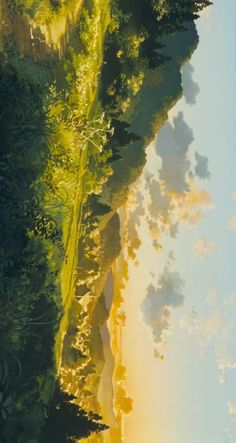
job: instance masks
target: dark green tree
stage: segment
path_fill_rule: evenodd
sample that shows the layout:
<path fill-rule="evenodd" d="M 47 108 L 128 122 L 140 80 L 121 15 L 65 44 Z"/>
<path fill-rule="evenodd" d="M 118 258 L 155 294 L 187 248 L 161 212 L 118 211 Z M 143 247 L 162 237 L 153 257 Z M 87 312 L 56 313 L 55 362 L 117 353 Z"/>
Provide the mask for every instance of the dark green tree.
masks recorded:
<path fill-rule="evenodd" d="M 103 431 L 107 429 L 107 426 L 102 423 L 100 416 L 92 414 L 88 415 L 74 403 L 73 404 L 74 398 L 58 388 L 51 406 L 48 419 L 41 436 L 40 443 L 52 443 L 52 441 L 59 443 L 67 443 L 76 439 L 85 438 L 93 433 Z"/>

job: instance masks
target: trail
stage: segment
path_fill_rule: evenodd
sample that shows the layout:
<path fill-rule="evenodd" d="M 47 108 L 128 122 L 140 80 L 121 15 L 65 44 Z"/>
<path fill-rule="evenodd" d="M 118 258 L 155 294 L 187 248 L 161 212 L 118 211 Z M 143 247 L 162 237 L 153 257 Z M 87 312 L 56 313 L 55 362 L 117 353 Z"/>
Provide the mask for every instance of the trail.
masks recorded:
<path fill-rule="evenodd" d="M 63 15 L 54 13 L 52 18 L 47 24 L 42 24 L 32 19 L 29 15 L 10 12 L 6 5 L 6 0 L 1 0 L 0 5 L 0 22 L 1 26 L 0 39 L 0 50 L 4 48 L 4 41 L 12 38 L 13 43 L 17 48 L 21 56 L 29 56 L 38 61 L 44 61 L 54 59 L 61 58 L 78 22 L 83 6 L 84 0 L 78 0 L 73 8 Z"/>
<path fill-rule="evenodd" d="M 76 272 L 78 265 L 78 246 L 81 233 L 84 201 L 83 182 L 83 178 L 86 171 L 88 158 L 89 154 L 88 150 L 89 146 L 80 153 L 79 168 L 76 181 L 76 189 L 73 208 L 72 209 L 70 218 L 66 223 L 64 229 L 64 236 L 63 241 L 66 246 L 65 257 L 61 272 L 61 285 L 62 301 L 64 309 L 63 317 L 60 324 L 60 328 L 56 338 L 55 351 L 56 367 L 59 374 L 62 363 L 62 349 L 65 335 L 68 327 L 69 319 L 69 311 L 75 295 L 76 276 Z M 97 71 L 100 71 L 103 59 L 103 44 L 106 31 L 109 21 L 109 1 L 95 0 L 97 11 L 99 11 L 97 19 L 98 33 L 96 48 L 97 62 Z M 86 116 L 90 120 L 94 115 L 96 110 L 97 96 L 98 90 L 96 85 L 87 83 L 90 101 L 87 111 Z"/>
<path fill-rule="evenodd" d="M 53 61 L 62 58 L 68 43 L 74 32 L 83 8 L 84 0 L 79 0 L 75 3 L 75 7 L 66 14 L 55 15 L 53 19 L 47 24 L 41 24 L 27 15 L 23 14 L 10 13 L 6 5 L 6 0 L 1 0 L 0 5 L 0 21 L 1 25 L 0 40 L 0 51 L 4 51 L 5 40 L 13 38 L 21 57 L 30 57 L 39 62 Z M 83 178 L 86 171 L 89 153 L 89 144 L 86 149 L 79 151 L 78 160 L 78 172 L 75 180 L 76 184 L 75 187 L 74 202 L 70 212 L 63 225 L 63 243 L 65 247 L 64 259 L 61 270 L 61 301 L 63 309 L 63 313 L 58 332 L 55 338 L 55 365 L 58 374 L 60 371 L 62 360 L 62 351 L 64 338 L 68 327 L 70 308 L 74 298 L 75 290 L 75 282 L 76 272 L 78 265 L 78 245 L 81 234 L 84 198 Z M 99 75 L 103 60 L 103 44 L 106 31 L 110 17 L 110 0 L 94 0 L 91 6 L 96 17 L 97 26 L 96 43 L 96 50 L 93 56 L 95 57 L 96 63 L 94 70 Z M 98 88 L 98 83 L 88 79 L 83 79 L 86 82 L 87 94 L 89 101 L 85 115 L 88 120 L 92 118 L 96 111 Z"/>

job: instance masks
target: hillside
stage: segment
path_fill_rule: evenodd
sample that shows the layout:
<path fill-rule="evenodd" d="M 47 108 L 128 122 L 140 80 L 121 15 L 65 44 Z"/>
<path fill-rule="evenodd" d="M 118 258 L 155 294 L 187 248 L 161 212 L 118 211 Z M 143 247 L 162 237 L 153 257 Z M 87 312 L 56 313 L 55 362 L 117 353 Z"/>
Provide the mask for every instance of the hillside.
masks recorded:
<path fill-rule="evenodd" d="M 2 443 L 47 443 L 58 433 L 57 443 L 71 441 L 105 429 L 98 394 L 106 357 L 112 361 L 110 344 L 104 351 L 104 338 L 107 334 L 106 323 L 113 306 L 107 307 L 104 299 L 103 290 L 109 271 L 122 250 L 122 231 L 117 210 L 125 203 L 129 189 L 142 172 L 145 162 L 145 148 L 167 118 L 167 112 L 182 95 L 181 66 L 189 58 L 199 42 L 194 22 L 203 7 L 209 5 L 208 1 L 190 0 L 180 9 L 177 2 L 143 0 L 138 3 L 131 0 L 88 0 L 84 1 L 42 0 L 3 0 L 0 11 L 2 24 L 0 35 L 0 136 L 1 243 L 0 380 L 1 407 L 0 422 Z"/>

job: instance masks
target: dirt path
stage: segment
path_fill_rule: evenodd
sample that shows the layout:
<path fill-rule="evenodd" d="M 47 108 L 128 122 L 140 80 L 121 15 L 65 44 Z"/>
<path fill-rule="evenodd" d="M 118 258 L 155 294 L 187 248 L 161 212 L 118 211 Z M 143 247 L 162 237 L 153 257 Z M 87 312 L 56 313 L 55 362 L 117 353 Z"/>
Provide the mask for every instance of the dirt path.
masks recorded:
<path fill-rule="evenodd" d="M 28 15 L 10 14 L 6 6 L 6 0 L 0 0 L 0 21 L 1 25 L 0 38 L 0 50 L 4 48 L 4 39 L 14 35 L 19 52 L 23 56 L 29 56 L 38 61 L 44 61 L 56 59 L 62 57 L 63 53 L 79 19 L 84 2 L 84 0 L 77 0 L 76 7 L 71 13 L 52 22 L 46 25 L 41 25 L 33 21 Z M 73 206 L 64 223 L 63 230 L 63 242 L 65 246 L 65 257 L 61 271 L 61 297 L 63 309 L 63 315 L 60 324 L 59 330 L 55 339 L 55 362 L 58 374 L 60 372 L 63 342 L 68 327 L 69 319 L 69 311 L 75 295 L 76 280 L 76 272 L 78 265 L 78 245 L 81 234 L 81 228 L 83 213 L 84 196 L 83 183 L 83 179 L 87 166 L 89 145 L 87 149 L 81 150 L 78 157 L 78 161 L 79 167 L 76 181 Z M 110 16 L 110 0 L 93 0 L 93 13 L 96 14 L 96 22 L 97 32 L 95 36 L 96 46 L 95 53 L 91 55 L 97 60 L 93 72 L 99 73 L 103 60 L 103 43 Z M 84 79 L 88 93 L 89 101 L 86 112 L 86 116 L 89 120 L 95 114 L 98 89 L 98 83 Z"/>
<path fill-rule="evenodd" d="M 73 208 L 70 217 L 67 221 L 64 228 L 64 244 L 66 245 L 65 258 L 62 268 L 61 275 L 61 283 L 62 301 L 64 308 L 64 313 L 60 324 L 60 328 L 56 338 L 55 350 L 56 366 L 59 373 L 62 363 L 62 350 L 64 338 L 68 327 L 69 319 L 69 312 L 75 295 L 76 283 L 76 272 L 78 265 L 78 245 L 81 234 L 84 198 L 83 185 L 83 179 L 87 166 L 89 145 L 87 149 L 82 151 L 80 155 L 79 168 L 76 183 L 76 189 Z M 103 44 L 106 31 L 109 21 L 109 0 L 94 0 L 94 7 L 97 11 L 97 26 L 98 32 L 96 46 L 96 50 L 97 64 L 95 72 L 99 72 L 103 61 Z M 90 85 L 88 81 L 87 85 L 90 102 L 86 114 L 87 119 L 92 119 L 96 110 L 97 97 L 98 89 L 98 85 L 93 82 Z"/>
<path fill-rule="evenodd" d="M 30 56 L 36 60 L 41 61 L 51 59 L 61 58 L 78 21 L 83 6 L 84 0 L 78 0 L 75 5 L 75 7 L 64 16 L 55 13 L 54 16 L 50 22 L 46 24 L 41 24 L 36 22 L 26 14 L 21 14 L 11 13 L 6 6 L 6 0 L 1 0 L 0 5 L 0 23 L 1 27 L 0 36 L 0 49 L 4 49 L 4 39 L 14 38 L 14 42 L 17 46 L 20 54 L 23 56 Z"/>

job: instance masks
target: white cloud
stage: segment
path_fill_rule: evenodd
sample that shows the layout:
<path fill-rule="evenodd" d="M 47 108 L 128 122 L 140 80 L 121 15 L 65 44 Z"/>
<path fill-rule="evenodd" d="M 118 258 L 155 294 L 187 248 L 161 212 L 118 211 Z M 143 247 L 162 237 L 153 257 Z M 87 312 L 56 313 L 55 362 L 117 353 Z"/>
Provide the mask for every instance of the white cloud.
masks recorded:
<path fill-rule="evenodd" d="M 211 29 L 213 24 L 213 21 L 210 13 L 211 11 L 211 10 L 208 6 L 207 8 L 203 8 L 199 13 L 199 15 L 205 25 L 208 29 Z"/>
<path fill-rule="evenodd" d="M 204 356 L 207 352 L 212 352 L 212 356 L 215 360 L 216 366 L 219 372 L 219 377 L 218 379 L 220 384 L 225 384 L 227 381 L 227 376 L 232 370 L 236 371 L 236 346 L 235 342 L 236 332 L 236 319 L 231 317 L 231 313 L 232 309 L 228 310 L 224 302 L 223 306 L 220 306 L 208 315 L 208 318 L 201 320 L 194 311 L 188 316 L 186 316 L 180 320 L 180 326 L 191 336 L 192 336 L 199 351 L 200 355 Z"/>
<path fill-rule="evenodd" d="M 196 102 L 196 98 L 200 90 L 198 84 L 194 82 L 193 77 L 194 69 L 192 65 L 188 62 L 183 66 L 182 71 L 182 81 L 184 96 L 187 104 L 194 105 Z"/>
<path fill-rule="evenodd" d="M 210 177 L 210 173 L 208 167 L 208 165 L 209 161 L 207 157 L 200 155 L 197 151 L 195 154 L 196 165 L 195 168 L 195 174 L 201 179 L 209 179 Z"/>
<path fill-rule="evenodd" d="M 160 183 L 156 180 L 155 180 L 153 175 L 149 174 L 146 174 L 146 182 L 145 186 L 148 191 L 149 191 L 150 197 L 150 203 L 149 207 L 150 215 L 155 219 L 159 219 L 157 218 L 163 219 L 167 218 L 169 216 L 170 212 L 173 208 L 170 201 L 169 197 L 163 194 L 161 190 Z"/>
<path fill-rule="evenodd" d="M 172 126 L 174 123 L 174 118 L 176 118 L 178 114 L 178 112 L 177 107 L 175 107 L 171 108 L 168 112 L 168 119 Z"/>
<path fill-rule="evenodd" d="M 166 192 L 175 192 L 179 194 L 189 190 L 188 177 L 190 170 L 191 164 L 188 158 L 188 154 L 190 146 L 193 141 L 193 133 L 184 120 L 183 112 L 180 112 L 173 120 L 173 127 L 168 121 L 160 130 L 157 140 L 157 145 L 156 150 L 158 155 L 162 160 L 162 166 L 160 170 L 160 179 L 164 182 Z"/>
<path fill-rule="evenodd" d="M 197 314 L 195 310 L 191 310 L 193 311 L 189 314 L 191 315 L 187 315 L 181 318 L 179 323 L 181 328 L 186 330 L 188 333 L 188 334 L 192 336 L 192 335 L 196 336 L 199 332 L 199 326 Z"/>
<path fill-rule="evenodd" d="M 223 326 L 224 313 L 220 310 L 218 310 L 214 312 L 213 313 L 202 326 L 201 329 L 201 335 L 203 342 L 205 346 L 209 345 L 215 335 L 219 333 L 219 332 Z"/>
<path fill-rule="evenodd" d="M 203 237 L 202 237 L 197 240 L 196 241 L 193 246 L 192 252 L 194 256 L 200 258 L 201 260 L 205 260 L 208 256 L 215 252 L 217 249 L 216 243 L 213 241 L 211 241 Z"/>
<path fill-rule="evenodd" d="M 220 374 L 219 379 L 218 377 L 219 384 L 224 385 L 226 384 L 226 380 L 223 374 Z"/>
<path fill-rule="evenodd" d="M 219 310 L 215 310 L 208 318 L 201 322 L 197 315 L 196 311 L 193 310 L 190 315 L 183 317 L 180 321 L 180 327 L 186 330 L 188 334 L 195 337 L 196 343 L 199 349 L 202 353 L 204 349 L 208 346 L 219 333 L 223 325 L 224 315 L 223 311 Z"/>
<path fill-rule="evenodd" d="M 222 326 L 219 336 L 215 344 L 216 361 L 218 368 L 221 373 L 225 373 L 227 371 L 236 369 L 236 348 L 235 344 L 236 328 L 236 324 L 231 324 L 227 318 L 225 322 Z"/>
<path fill-rule="evenodd" d="M 147 294 L 141 305 L 141 310 L 144 322 L 151 328 L 154 342 L 156 346 L 162 345 L 165 341 L 170 329 L 170 324 L 169 320 L 172 309 L 181 306 L 184 302 L 184 296 L 183 292 L 184 282 L 180 277 L 178 273 L 165 268 L 159 280 L 157 289 L 152 285 L 149 286 Z"/>

